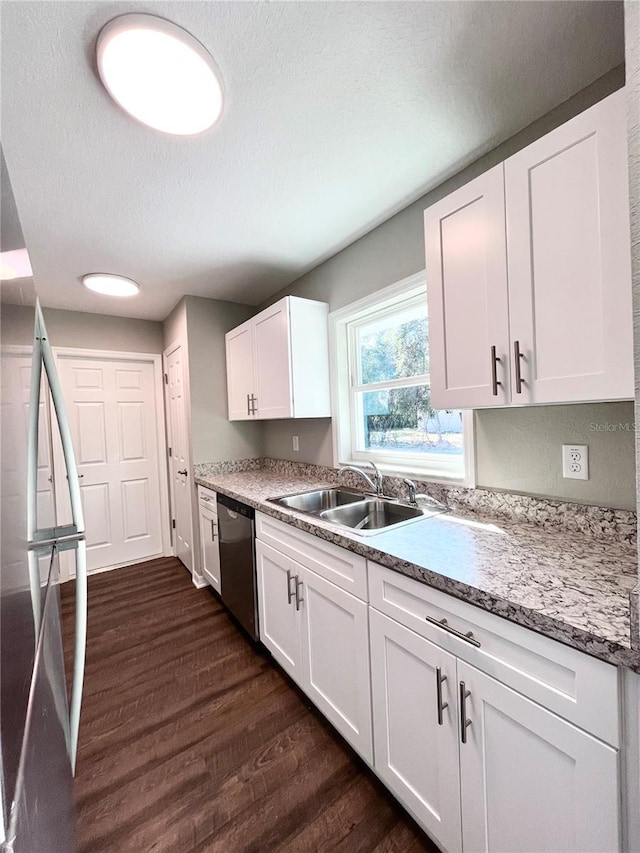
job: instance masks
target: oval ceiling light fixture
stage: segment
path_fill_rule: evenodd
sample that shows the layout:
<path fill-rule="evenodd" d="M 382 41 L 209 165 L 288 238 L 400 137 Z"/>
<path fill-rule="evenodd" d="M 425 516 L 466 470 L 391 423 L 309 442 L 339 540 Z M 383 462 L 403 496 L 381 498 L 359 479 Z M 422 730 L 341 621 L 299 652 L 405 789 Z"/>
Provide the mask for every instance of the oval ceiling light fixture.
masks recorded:
<path fill-rule="evenodd" d="M 103 295 L 121 297 L 125 297 L 137 295 L 140 290 L 139 285 L 134 281 L 126 277 L 114 274 L 104 273 L 85 274 L 82 278 L 82 282 L 86 287 L 95 292 Z"/>
<path fill-rule="evenodd" d="M 99 34 L 96 47 L 98 71 L 103 84 L 111 96 L 121 108 L 143 124 L 168 134 L 187 136 L 199 134 L 211 128 L 221 116 L 224 104 L 224 91 L 220 73 L 213 59 L 201 43 L 179 26 L 156 16 L 143 14 L 127 14 L 118 17 L 106 24 Z"/>

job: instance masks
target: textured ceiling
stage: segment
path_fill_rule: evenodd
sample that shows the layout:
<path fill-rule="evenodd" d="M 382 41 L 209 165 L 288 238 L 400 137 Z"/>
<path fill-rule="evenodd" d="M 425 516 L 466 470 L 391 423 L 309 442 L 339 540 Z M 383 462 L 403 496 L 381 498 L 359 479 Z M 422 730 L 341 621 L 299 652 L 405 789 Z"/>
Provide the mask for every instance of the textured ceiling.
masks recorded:
<path fill-rule="evenodd" d="M 617 2 L 147 2 L 6 2 L 2 2 L 2 142 L 42 303 L 61 308 L 162 319 L 183 294 L 203 295 L 255 305 L 619 63 L 624 51 L 622 5 Z M 170 138 L 145 128 L 116 108 L 100 85 L 94 67 L 94 41 L 102 25 L 116 15 L 132 11 L 156 13 L 186 28 L 209 49 L 223 73 L 227 94 L 226 111 L 219 125 L 209 134 L 191 139 Z M 82 289 L 78 277 L 89 271 L 117 272 L 140 281 L 142 293 L 131 301 L 108 300 Z"/>

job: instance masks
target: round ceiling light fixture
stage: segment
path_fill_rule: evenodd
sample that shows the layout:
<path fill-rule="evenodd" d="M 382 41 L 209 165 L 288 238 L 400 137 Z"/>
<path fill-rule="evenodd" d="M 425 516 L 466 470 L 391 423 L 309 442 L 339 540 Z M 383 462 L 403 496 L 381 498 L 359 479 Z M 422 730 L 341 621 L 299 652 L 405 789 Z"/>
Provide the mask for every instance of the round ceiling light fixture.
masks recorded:
<path fill-rule="evenodd" d="M 203 133 L 212 127 L 221 116 L 224 104 L 224 91 L 220 73 L 213 59 L 203 45 L 185 30 L 169 21 L 148 14 L 124 14 L 107 23 L 99 34 L 96 47 L 98 71 L 103 84 L 111 96 L 121 108 L 143 124 L 168 134 L 187 136 Z"/>
<path fill-rule="evenodd" d="M 82 282 L 86 287 L 95 292 L 103 295 L 121 297 L 125 297 L 137 295 L 140 289 L 139 285 L 134 281 L 126 277 L 118 275 L 106 273 L 93 273 L 82 276 Z"/>

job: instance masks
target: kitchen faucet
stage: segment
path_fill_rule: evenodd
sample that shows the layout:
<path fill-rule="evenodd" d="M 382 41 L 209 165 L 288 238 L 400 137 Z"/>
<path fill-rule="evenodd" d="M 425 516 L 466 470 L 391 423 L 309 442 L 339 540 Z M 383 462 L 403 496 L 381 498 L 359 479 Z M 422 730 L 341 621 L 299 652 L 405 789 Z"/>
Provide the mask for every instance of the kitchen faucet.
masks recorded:
<path fill-rule="evenodd" d="M 417 497 L 433 506 L 447 511 L 448 507 L 445 504 L 429 495 L 423 493 L 416 496 L 416 485 L 411 479 L 403 479 L 403 483 L 407 486 L 408 494 L 408 504 L 417 508 L 418 504 Z"/>
<path fill-rule="evenodd" d="M 377 496 L 383 496 L 384 492 L 383 485 L 383 474 L 373 462 L 363 463 L 370 466 L 373 470 L 375 478 L 375 482 L 371 478 L 362 468 L 352 465 L 344 465 L 339 468 L 339 473 L 346 471 L 352 471 L 360 475 L 367 483 Z"/>

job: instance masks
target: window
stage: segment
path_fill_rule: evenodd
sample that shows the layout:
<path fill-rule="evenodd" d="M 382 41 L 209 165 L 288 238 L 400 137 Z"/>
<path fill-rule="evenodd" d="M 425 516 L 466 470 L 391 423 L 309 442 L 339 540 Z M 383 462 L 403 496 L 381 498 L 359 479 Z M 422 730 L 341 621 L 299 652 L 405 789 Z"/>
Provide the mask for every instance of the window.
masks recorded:
<path fill-rule="evenodd" d="M 358 463 L 367 460 L 373 461 L 386 471 L 466 484 L 472 483 L 472 414 L 459 411 L 436 411 L 431 406 L 429 384 L 428 321 L 424 274 L 419 274 L 330 315 L 334 363 L 334 460 L 336 464 Z"/>

